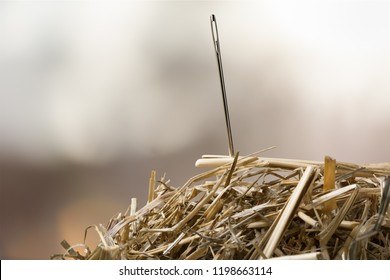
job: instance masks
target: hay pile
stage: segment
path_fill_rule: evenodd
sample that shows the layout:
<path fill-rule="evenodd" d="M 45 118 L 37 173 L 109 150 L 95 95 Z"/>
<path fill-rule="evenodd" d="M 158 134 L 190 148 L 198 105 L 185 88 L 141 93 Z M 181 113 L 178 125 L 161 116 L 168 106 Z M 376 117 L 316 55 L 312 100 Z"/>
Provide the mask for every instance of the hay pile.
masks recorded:
<path fill-rule="evenodd" d="M 53 259 L 183 259 L 189 260 L 202 259 L 266 259 L 270 258 L 299 259 L 390 259 L 390 210 L 386 211 L 388 207 L 390 182 L 390 164 L 360 166 L 355 164 L 336 162 L 327 156 L 325 163 L 319 162 L 266 158 L 250 156 L 239 158 L 237 154 L 230 162 L 194 177 L 179 188 L 172 187 L 166 179 L 156 181 L 155 172 L 152 172 L 149 185 L 149 195 L 147 204 L 137 211 L 135 198 L 125 214 L 119 214 L 110 220 L 107 226 L 100 225 L 94 226 L 102 242 L 92 251 L 83 243 L 81 253 L 75 249 L 81 245 L 71 246 L 65 241 L 61 242 L 67 253 L 53 256 Z"/>

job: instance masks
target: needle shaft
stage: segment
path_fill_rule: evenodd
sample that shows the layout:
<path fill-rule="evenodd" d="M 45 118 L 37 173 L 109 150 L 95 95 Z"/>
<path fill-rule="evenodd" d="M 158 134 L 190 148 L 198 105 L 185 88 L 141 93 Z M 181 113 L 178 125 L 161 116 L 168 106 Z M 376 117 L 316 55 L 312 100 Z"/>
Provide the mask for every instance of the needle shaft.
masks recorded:
<path fill-rule="evenodd" d="M 234 157 L 234 149 L 232 133 L 230 121 L 226 91 L 223 72 L 221 53 L 220 48 L 220 44 L 217 25 L 216 18 L 214 14 L 212 14 L 210 18 L 212 34 L 213 41 L 214 47 L 216 54 L 218 66 L 220 81 L 222 91 L 222 95 L 226 124 L 228 137 L 229 149 L 229 153 L 230 157 Z"/>

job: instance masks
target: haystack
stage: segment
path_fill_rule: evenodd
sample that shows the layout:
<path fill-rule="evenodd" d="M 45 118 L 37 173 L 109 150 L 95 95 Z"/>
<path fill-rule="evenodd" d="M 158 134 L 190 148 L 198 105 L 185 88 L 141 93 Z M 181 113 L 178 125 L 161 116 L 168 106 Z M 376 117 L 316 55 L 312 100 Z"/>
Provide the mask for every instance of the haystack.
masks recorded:
<path fill-rule="evenodd" d="M 284 259 L 390 259 L 390 214 L 388 208 L 390 193 L 390 163 L 361 165 L 336 161 L 326 156 L 324 162 L 257 157 L 253 155 L 244 157 L 220 159 L 225 163 L 190 179 L 182 187 L 174 188 L 166 178 L 157 179 L 154 170 L 150 176 L 148 202 L 138 210 L 136 199 L 132 199 L 132 203 L 124 214 L 119 213 L 106 224 L 93 226 L 100 237 L 100 244 L 95 248 L 89 248 L 87 244 L 71 246 L 65 241 L 61 242 L 66 252 L 51 257 L 55 259 L 120 259 L 143 260 L 147 259 L 204 260 L 249 260 L 279 258 Z"/>

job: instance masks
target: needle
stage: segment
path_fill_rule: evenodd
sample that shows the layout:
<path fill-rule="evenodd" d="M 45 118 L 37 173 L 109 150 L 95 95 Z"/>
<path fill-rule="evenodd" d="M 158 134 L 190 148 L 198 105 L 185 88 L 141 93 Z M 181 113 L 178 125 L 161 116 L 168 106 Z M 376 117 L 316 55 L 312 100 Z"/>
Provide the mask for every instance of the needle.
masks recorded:
<path fill-rule="evenodd" d="M 210 18 L 212 34 L 213 42 L 218 64 L 218 67 L 222 92 L 223 103 L 224 107 L 225 118 L 227 130 L 229 146 L 229 153 L 230 157 L 234 157 L 234 150 L 232 134 L 230 121 L 228 108 L 228 104 L 226 95 L 226 91 L 223 72 L 222 61 L 221 57 L 220 44 L 217 25 L 216 18 L 214 14 L 212 14 Z"/>

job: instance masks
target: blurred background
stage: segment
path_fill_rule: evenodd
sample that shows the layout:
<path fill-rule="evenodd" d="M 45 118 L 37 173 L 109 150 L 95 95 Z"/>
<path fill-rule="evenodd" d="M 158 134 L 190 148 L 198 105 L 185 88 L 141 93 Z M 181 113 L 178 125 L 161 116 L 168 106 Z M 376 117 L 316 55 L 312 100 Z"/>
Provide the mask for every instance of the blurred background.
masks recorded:
<path fill-rule="evenodd" d="M 193 1 L 81 1 L 1 1 L 0 9 L 0 259 L 48 259 L 52 254 L 64 252 L 59 242 L 65 239 L 71 244 L 82 243 L 86 226 L 100 223 L 106 224 L 111 217 L 126 210 L 132 197 L 138 197 L 139 208 L 145 204 L 150 172 L 156 169 L 158 179 L 165 174 L 173 186 L 181 186 L 187 179 L 205 170 L 195 168 L 194 163 L 203 154 L 227 154 L 227 141 L 217 66 L 211 35 L 209 17 L 213 12 L 217 18 L 235 147 L 243 155 L 275 145 L 265 156 L 317 160 L 329 155 L 341 161 L 372 163 L 390 161 L 390 3 L 386 1 Z M 92 231 L 88 233 L 87 243 L 96 242 L 98 236 Z"/>

